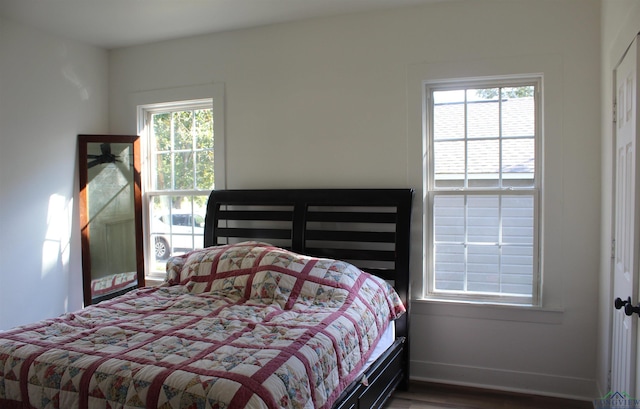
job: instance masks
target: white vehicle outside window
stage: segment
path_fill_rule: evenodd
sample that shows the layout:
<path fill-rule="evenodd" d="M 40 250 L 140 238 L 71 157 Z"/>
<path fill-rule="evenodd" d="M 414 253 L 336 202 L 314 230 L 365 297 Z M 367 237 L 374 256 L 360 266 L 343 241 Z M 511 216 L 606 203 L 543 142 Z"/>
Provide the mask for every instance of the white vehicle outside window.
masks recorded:
<path fill-rule="evenodd" d="M 203 247 L 204 224 L 204 216 L 200 214 L 195 214 L 182 210 L 169 211 L 170 213 L 155 215 L 151 222 L 151 241 L 154 245 L 154 252 L 157 260 L 165 260 L 170 256 L 171 252 L 184 252 Z"/>

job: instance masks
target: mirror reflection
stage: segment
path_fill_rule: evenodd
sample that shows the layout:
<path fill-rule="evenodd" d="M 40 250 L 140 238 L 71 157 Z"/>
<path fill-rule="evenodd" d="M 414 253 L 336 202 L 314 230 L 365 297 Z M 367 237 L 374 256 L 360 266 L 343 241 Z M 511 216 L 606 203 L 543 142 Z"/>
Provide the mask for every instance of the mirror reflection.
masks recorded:
<path fill-rule="evenodd" d="M 80 165 L 81 181 L 80 187 L 82 236 L 83 242 L 83 268 L 85 305 L 114 297 L 144 284 L 141 236 L 141 214 L 139 160 L 136 155 L 138 146 L 137 137 L 104 137 L 81 135 L 80 140 L 81 161 Z"/>

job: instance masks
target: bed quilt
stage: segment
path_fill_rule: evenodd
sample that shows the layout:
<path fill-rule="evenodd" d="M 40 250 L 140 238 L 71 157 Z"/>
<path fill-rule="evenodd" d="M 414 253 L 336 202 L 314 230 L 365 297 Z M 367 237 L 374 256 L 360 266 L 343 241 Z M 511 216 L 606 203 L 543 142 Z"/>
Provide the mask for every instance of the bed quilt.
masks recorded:
<path fill-rule="evenodd" d="M 344 262 L 300 255 L 262 243 L 247 242 L 196 251 L 168 260 L 166 282 L 160 287 L 139 289 L 80 311 L 0 333 L 0 407 L 9 408 L 329 408 L 358 374 L 389 322 L 405 312 L 397 295 L 387 283 Z"/>

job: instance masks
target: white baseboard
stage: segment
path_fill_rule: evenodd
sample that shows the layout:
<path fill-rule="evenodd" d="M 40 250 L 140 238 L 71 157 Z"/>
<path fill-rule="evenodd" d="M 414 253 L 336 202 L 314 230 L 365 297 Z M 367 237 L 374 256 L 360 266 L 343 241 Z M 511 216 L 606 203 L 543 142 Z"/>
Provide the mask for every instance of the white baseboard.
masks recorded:
<path fill-rule="evenodd" d="M 597 388 L 595 379 L 591 379 L 538 373 L 506 370 L 491 368 L 477 367 L 431 362 L 421 362 L 411 361 L 411 380 L 441 383 L 530 394 L 588 401 L 592 401 L 597 398 Z"/>

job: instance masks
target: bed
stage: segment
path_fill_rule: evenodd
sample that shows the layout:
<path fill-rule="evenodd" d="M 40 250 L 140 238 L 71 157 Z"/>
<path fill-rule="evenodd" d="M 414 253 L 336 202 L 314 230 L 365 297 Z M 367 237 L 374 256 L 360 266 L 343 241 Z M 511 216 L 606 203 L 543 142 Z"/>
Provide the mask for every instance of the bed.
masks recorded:
<path fill-rule="evenodd" d="M 166 281 L 161 286 L 141 288 L 73 313 L 0 333 L 0 407 L 5 408 L 337 408 L 379 408 L 396 387 L 406 387 L 409 371 L 409 235 L 412 194 L 410 189 L 238 190 L 214 191 L 208 199 L 204 248 L 168 260 Z"/>

